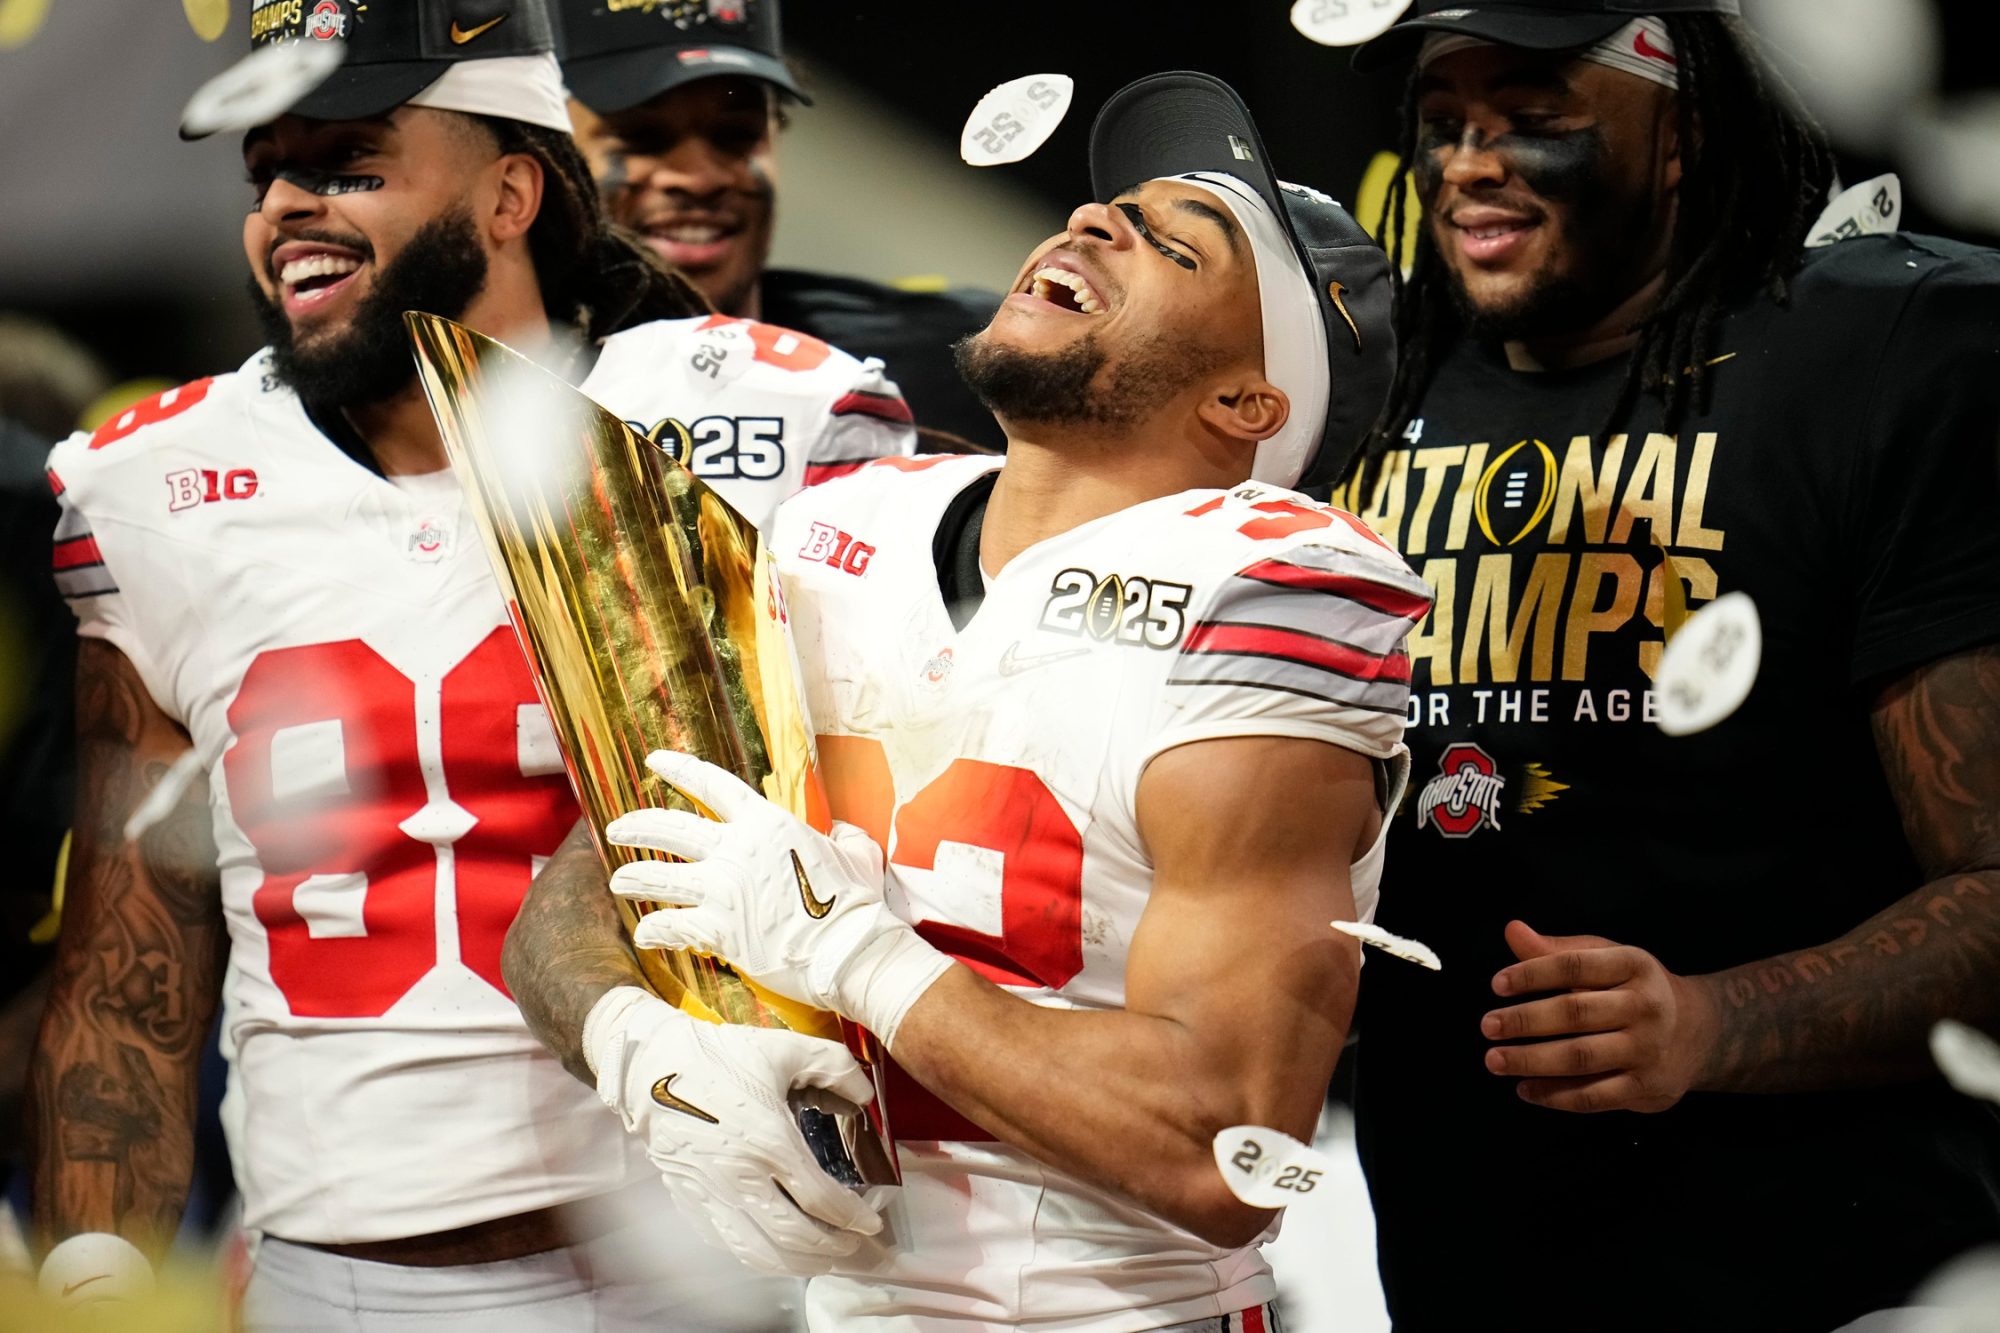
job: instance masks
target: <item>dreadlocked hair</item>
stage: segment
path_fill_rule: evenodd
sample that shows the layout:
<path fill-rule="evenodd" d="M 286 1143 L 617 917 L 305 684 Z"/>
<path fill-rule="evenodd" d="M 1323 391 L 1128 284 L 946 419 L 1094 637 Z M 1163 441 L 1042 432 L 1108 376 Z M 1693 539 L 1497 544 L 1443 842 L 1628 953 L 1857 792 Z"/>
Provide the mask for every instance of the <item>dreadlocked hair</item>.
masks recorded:
<path fill-rule="evenodd" d="M 1734 15 L 1664 15 L 1677 54 L 1679 135 L 1683 169 L 1661 300 L 1643 324 L 1604 432 L 1607 436 L 1629 415 L 1643 391 L 1663 397 L 1665 429 L 1675 430 L 1689 410 L 1706 410 L 1709 394 L 1709 365 L 1720 320 L 1731 305 L 1763 291 L 1782 304 L 1802 259 L 1804 242 L 1835 178 L 1836 165 L 1825 136 L 1759 51 L 1749 30 Z M 1401 353 L 1385 410 L 1359 453 L 1352 502 L 1359 506 L 1379 481 L 1383 458 L 1418 411 L 1440 358 L 1464 330 L 1427 227 L 1418 226 L 1413 254 L 1404 254 L 1408 190 L 1393 187 L 1383 229 L 1395 282 L 1394 327 Z M 1417 70 L 1406 87 L 1398 181 L 1418 162 Z"/>
<path fill-rule="evenodd" d="M 545 309 L 551 322 L 573 327 L 588 342 L 646 322 L 712 313 L 712 305 L 676 270 L 666 265 L 638 235 L 611 221 L 586 162 L 569 134 L 508 118 L 473 116 L 496 139 L 501 154 L 524 153 L 542 166 L 544 190 L 541 208 L 528 233 L 529 249 Z"/>

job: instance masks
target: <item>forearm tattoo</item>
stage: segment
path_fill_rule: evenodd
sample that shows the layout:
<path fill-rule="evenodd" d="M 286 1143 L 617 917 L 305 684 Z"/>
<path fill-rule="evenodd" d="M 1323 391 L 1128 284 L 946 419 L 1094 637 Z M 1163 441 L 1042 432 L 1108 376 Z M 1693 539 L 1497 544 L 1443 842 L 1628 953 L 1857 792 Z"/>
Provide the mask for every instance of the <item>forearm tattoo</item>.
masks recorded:
<path fill-rule="evenodd" d="M 80 645 L 77 684 L 79 799 L 63 926 L 29 1088 L 28 1110 L 35 1155 L 35 1215 L 39 1228 L 51 1239 L 78 1231 L 113 1229 L 165 1242 L 178 1222 L 191 1169 L 199 1055 L 213 1016 L 226 947 L 205 786 L 197 782 L 171 814 L 130 845 L 123 836 L 124 821 L 165 773 L 186 737 L 157 712 L 122 653 L 88 639 Z"/>
<path fill-rule="evenodd" d="M 646 984 L 608 888 L 606 873 L 585 825 L 581 821 L 535 879 L 508 934 L 503 952 L 503 976 L 530 1030 L 561 1060 L 566 1070 L 586 1084 L 596 1085 L 583 1054 L 582 1029 L 591 1006 L 607 991 L 617 986 Z"/>
<path fill-rule="evenodd" d="M 1885 690 L 1872 714 L 1877 746 L 1910 843 L 1927 882 L 1835 942 L 1715 974 L 1723 1028 L 1701 1087 L 1736 1091 L 1785 1091 L 1901 1080 L 1931 1071 L 1925 1038 L 1935 1021 L 1948 1016 L 1991 1028 L 2000 1022 L 2000 646 L 1966 652 L 1930 664 Z"/>

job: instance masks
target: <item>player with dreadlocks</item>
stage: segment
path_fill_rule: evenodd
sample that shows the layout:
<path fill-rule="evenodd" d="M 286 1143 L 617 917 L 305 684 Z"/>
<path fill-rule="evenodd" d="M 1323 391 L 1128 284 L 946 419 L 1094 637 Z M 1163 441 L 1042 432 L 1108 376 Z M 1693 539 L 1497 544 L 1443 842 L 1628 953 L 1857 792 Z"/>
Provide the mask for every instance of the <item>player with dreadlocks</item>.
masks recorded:
<path fill-rule="evenodd" d="M 1381 924 L 1435 946 L 1448 968 L 1368 967 L 1362 985 L 1357 1105 L 1389 1302 L 1399 1333 L 1517 1327 L 1826 1331 L 1898 1306 L 1945 1259 L 2000 1236 L 2000 1127 L 1936 1077 L 1924 1039 L 1940 1017 L 2000 1024 L 2000 488 L 2000 254 L 1893 230 L 1894 190 L 1874 181 L 1835 197 L 1828 147 L 1758 53 L 1729 0 L 1424 0 L 1360 60 L 1412 59 L 1405 152 L 1421 210 L 1398 313 L 1403 365 L 1363 473 L 1335 494 L 1407 553 L 1436 596 L 1410 637 L 1412 796 L 1393 824 Z M 1662 672 L 1663 639 L 1676 630 L 1707 646 L 1684 675 Z M 1755 669 L 1746 699 L 1729 712 L 1721 673 Z M 1681 628 L 1688 612 L 1732 592 L 1755 606 L 1748 626 L 1739 600 Z"/>
<path fill-rule="evenodd" d="M 1691 407 L 1705 403 L 1710 354 L 1721 315 L 1729 305 L 1763 291 L 1782 302 L 1835 175 L 1834 159 L 1821 131 L 1787 94 L 1736 20 L 1666 12 L 1660 19 L 1673 43 L 1679 80 L 1675 128 L 1682 143 L 1703 143 L 1684 163 L 1656 302 L 1637 325 L 1637 338 L 1612 415 L 1621 419 L 1643 389 L 1663 397 L 1665 422 L 1676 425 Z M 1389 404 L 1366 453 L 1374 461 L 1416 413 L 1432 374 L 1431 352 L 1462 332 L 1469 316 L 1425 229 L 1407 245 L 1406 191 L 1396 191 L 1385 236 L 1399 268 L 1406 270 L 1397 305 L 1399 342 L 1404 351 Z M 1406 96 L 1400 167 L 1416 172 L 1428 158 L 1419 104 L 1422 74 L 1413 70 Z M 1616 249 L 1621 237 L 1585 235 L 1575 241 Z M 1732 126 L 1729 132 L 1704 143 L 1700 125 Z"/>
<path fill-rule="evenodd" d="M 242 150 L 251 196 L 242 236 L 267 345 L 241 369 L 177 388 L 55 448 L 56 580 L 79 621 L 77 828 L 61 939 L 32 1080 L 37 1224 L 49 1243 L 43 1288 L 80 1302 L 133 1294 L 145 1285 L 145 1247 L 170 1240 L 188 1187 L 195 1069 L 219 996 L 230 1077 L 223 1117 L 248 1227 L 261 1236 L 244 1305 L 248 1331 L 504 1329 L 511 1333 L 685 1329 L 694 1317 L 658 1271 L 621 1266 L 609 1199 L 633 1185 L 657 1211 L 663 1193 L 618 1139 L 616 1119 L 530 1036 L 499 972 L 502 941 L 535 872 L 579 817 L 555 740 L 416 378 L 403 312 L 434 311 L 534 354 L 625 418 L 686 420 L 699 449 L 733 466 L 713 484 L 743 512 L 762 518 L 812 474 L 910 450 L 915 440 L 881 371 L 802 334 L 712 315 L 690 285 L 608 220 L 574 143 L 546 15 L 538 0 L 421 0 L 400 5 L 277 1 L 252 11 L 255 51 L 222 88 L 338 38 L 346 57 L 325 81 L 258 97 L 197 97 L 194 108 L 241 109 Z M 694 1128 L 686 1173 L 728 1180 L 759 1227 L 813 1236 L 861 1211 L 816 1165 L 783 1101 L 797 1084 L 867 1084 L 842 1048 L 791 1033 L 735 1031 L 700 1037 L 679 1013 L 661 1031 L 691 1088 L 720 1060 L 747 1101 L 727 1124 Z"/>

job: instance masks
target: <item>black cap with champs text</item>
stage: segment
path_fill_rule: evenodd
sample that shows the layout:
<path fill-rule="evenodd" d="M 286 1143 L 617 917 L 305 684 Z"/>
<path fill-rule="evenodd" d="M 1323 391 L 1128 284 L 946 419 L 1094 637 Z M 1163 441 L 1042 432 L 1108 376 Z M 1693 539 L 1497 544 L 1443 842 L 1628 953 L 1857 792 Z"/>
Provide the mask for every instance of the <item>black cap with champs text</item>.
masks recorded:
<path fill-rule="evenodd" d="M 1740 14 L 1740 0 L 1538 0 L 1534 3 L 1468 3 L 1464 0 L 1416 0 L 1408 12 L 1384 34 L 1356 48 L 1352 65 L 1362 71 L 1377 69 L 1413 54 L 1422 37 L 1433 32 L 1460 35 L 1499 44 L 1537 50 L 1563 50 L 1598 43 L 1634 19 L 1679 14 Z"/>
<path fill-rule="evenodd" d="M 811 104 L 783 59 L 778 0 L 555 0 L 559 51 L 565 79 L 573 96 L 600 115 L 627 109 L 696 79 L 726 75 L 750 77 L 772 84 L 788 97 Z"/>
<path fill-rule="evenodd" d="M 1090 168 L 1094 193 L 1103 202 L 1145 181 L 1197 172 L 1234 177 L 1251 187 L 1274 215 L 1312 284 L 1310 300 L 1324 326 L 1330 379 L 1325 416 L 1318 443 L 1294 484 L 1301 488 L 1326 484 L 1339 476 L 1377 418 L 1393 377 L 1395 342 L 1390 315 L 1391 281 L 1387 255 L 1345 208 L 1319 191 L 1277 180 L 1257 128 L 1245 104 L 1230 86 L 1204 73 L 1177 71 L 1144 77 L 1115 93 L 1101 108 L 1090 134 Z"/>
<path fill-rule="evenodd" d="M 275 48 L 337 47 L 340 56 L 331 73 L 314 72 L 295 97 L 278 96 L 285 112 L 320 120 L 350 120 L 379 116 L 407 102 L 466 62 L 553 55 L 555 35 L 543 0 L 256 0 L 250 11 L 251 54 L 208 84 L 197 98 L 253 73 Z M 194 129 L 183 125 L 182 138 L 196 138 L 220 128 L 249 128 L 223 121 Z M 260 86 L 256 100 L 264 102 L 266 91 Z"/>

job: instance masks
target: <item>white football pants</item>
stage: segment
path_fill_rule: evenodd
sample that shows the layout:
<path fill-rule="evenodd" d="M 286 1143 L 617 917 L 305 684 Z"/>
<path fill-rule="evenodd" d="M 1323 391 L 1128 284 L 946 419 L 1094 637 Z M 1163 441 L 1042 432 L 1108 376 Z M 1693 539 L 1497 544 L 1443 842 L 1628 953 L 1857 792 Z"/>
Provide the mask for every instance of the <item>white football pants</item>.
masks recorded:
<path fill-rule="evenodd" d="M 758 1303 L 769 1310 L 769 1319 L 743 1319 L 742 1294 L 732 1292 L 735 1317 L 705 1318 L 719 1293 L 690 1290 L 683 1273 L 664 1277 L 658 1269 L 630 1262 L 634 1237 L 629 1230 L 556 1250 L 502 1262 L 444 1267 L 413 1267 L 355 1260 L 268 1237 L 259 1244 L 244 1301 L 243 1333 L 660 1333 L 718 1329 L 786 1329 L 795 1315 L 782 1307 L 793 1286 L 760 1289 Z M 713 1254 L 712 1278 L 755 1284 L 757 1278 L 720 1251 Z"/>

